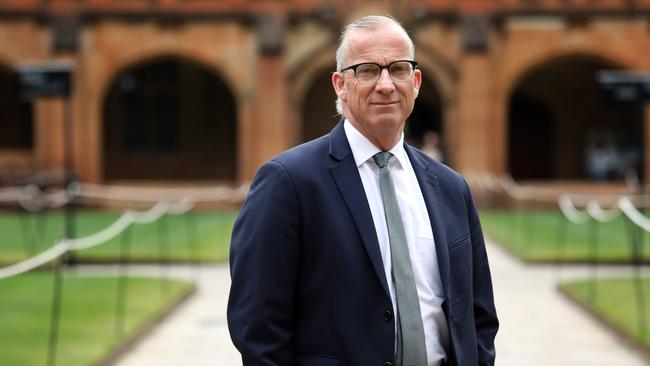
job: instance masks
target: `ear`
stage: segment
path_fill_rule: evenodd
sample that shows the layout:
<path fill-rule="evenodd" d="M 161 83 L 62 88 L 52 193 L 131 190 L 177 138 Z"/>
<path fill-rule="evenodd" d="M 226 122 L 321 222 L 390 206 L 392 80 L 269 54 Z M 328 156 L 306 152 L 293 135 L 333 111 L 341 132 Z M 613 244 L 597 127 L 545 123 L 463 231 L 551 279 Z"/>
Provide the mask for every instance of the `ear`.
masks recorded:
<path fill-rule="evenodd" d="M 345 80 L 342 74 L 338 72 L 334 72 L 332 75 L 332 84 L 337 95 L 340 100 L 347 103 L 347 93 L 345 87 Z"/>
<path fill-rule="evenodd" d="M 422 79 L 422 75 L 421 70 L 417 69 L 415 70 L 414 71 L 414 77 L 413 82 L 414 80 L 415 97 L 417 97 L 419 92 L 419 89 L 421 85 Z"/>

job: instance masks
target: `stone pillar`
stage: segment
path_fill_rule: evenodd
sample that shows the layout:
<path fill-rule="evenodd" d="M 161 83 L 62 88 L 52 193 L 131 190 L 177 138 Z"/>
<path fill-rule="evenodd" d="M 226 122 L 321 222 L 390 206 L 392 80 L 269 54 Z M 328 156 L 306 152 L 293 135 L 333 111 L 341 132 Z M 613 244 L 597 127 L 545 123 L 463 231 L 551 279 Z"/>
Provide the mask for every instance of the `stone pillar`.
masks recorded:
<path fill-rule="evenodd" d="M 490 120 L 490 93 L 488 73 L 488 61 L 484 55 L 468 55 L 461 60 L 460 71 L 460 78 L 458 88 L 458 131 L 457 148 L 455 152 L 457 168 L 462 172 L 481 172 L 490 170 L 492 156 L 495 152 L 489 126 Z"/>
<path fill-rule="evenodd" d="M 290 143 L 288 138 L 290 125 L 287 110 L 288 96 L 287 89 L 286 66 L 284 56 L 285 19 L 281 16 L 275 15 L 268 15 L 259 19 L 258 27 L 259 35 L 259 55 L 257 63 L 257 76 L 253 120 L 250 124 L 253 130 L 251 140 L 250 138 L 252 164 L 247 164 L 249 170 L 243 174 L 244 180 L 251 179 L 260 165 L 289 147 Z"/>
<path fill-rule="evenodd" d="M 64 103 L 63 99 L 59 98 L 46 98 L 42 99 L 38 99 L 34 102 L 35 114 L 35 156 L 38 167 L 42 169 L 63 169 L 64 165 L 64 121 L 63 117 Z"/>
<path fill-rule="evenodd" d="M 493 161 L 497 157 L 495 153 L 491 122 L 493 96 L 488 53 L 488 19 L 480 15 L 467 15 L 461 22 L 461 47 L 464 53 L 460 58 L 458 91 L 457 98 L 457 121 L 458 125 L 454 152 L 456 168 L 462 172 L 477 172 L 492 171 L 494 166 Z"/>

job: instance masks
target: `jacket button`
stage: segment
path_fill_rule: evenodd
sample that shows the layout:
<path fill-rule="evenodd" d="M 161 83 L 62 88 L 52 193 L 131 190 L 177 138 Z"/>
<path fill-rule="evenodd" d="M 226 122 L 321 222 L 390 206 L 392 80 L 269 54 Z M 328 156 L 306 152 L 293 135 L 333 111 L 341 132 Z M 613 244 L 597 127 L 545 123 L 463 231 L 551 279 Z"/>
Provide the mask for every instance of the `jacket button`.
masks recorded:
<path fill-rule="evenodd" d="M 385 310 L 384 315 L 384 320 L 387 321 L 392 321 L 393 319 L 393 314 L 392 310 L 388 309 L 390 310 Z"/>
<path fill-rule="evenodd" d="M 393 366 L 393 363 L 391 362 L 386 362 L 382 365 L 387 366 Z"/>

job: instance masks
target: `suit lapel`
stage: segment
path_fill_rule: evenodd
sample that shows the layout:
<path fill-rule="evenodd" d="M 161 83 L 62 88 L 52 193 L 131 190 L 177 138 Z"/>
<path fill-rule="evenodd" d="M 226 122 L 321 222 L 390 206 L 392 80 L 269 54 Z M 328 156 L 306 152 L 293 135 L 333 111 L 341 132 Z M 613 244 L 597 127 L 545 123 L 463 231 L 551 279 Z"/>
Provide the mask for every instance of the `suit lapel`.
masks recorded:
<path fill-rule="evenodd" d="M 372 216 L 367 200 L 363 185 L 343 127 L 343 122 L 340 122 L 330 134 L 330 155 L 336 162 L 330 167 L 330 171 L 347 206 L 350 212 L 375 271 L 387 296 L 390 296 L 377 236 Z"/>
<path fill-rule="evenodd" d="M 441 213 L 437 211 L 442 205 L 438 177 L 431 171 L 430 166 L 420 157 L 415 154 L 410 146 L 405 144 L 405 148 L 409 157 L 419 184 L 426 205 L 433 234 L 439 270 L 442 284 L 445 296 L 448 296 L 449 263 L 449 259 L 446 234 L 442 222 Z"/>

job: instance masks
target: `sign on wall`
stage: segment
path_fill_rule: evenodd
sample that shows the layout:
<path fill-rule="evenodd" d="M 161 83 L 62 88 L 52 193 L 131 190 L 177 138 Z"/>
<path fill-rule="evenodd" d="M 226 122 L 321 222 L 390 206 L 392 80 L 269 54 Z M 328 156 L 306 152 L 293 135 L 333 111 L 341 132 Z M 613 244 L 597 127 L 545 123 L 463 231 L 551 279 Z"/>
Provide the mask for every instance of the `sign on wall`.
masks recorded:
<path fill-rule="evenodd" d="M 27 63 L 18 66 L 18 72 L 21 98 L 25 100 L 31 100 L 41 97 L 69 97 L 72 92 L 72 74 L 74 68 L 72 62 L 54 61 L 49 62 Z"/>
<path fill-rule="evenodd" d="M 615 70 L 615 71 L 606 70 L 598 72 L 597 78 L 604 96 L 607 100 L 618 102 L 633 103 L 645 102 L 650 101 L 650 73 L 640 73 L 636 72 Z"/>

